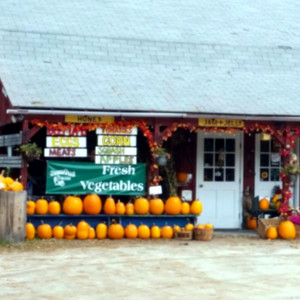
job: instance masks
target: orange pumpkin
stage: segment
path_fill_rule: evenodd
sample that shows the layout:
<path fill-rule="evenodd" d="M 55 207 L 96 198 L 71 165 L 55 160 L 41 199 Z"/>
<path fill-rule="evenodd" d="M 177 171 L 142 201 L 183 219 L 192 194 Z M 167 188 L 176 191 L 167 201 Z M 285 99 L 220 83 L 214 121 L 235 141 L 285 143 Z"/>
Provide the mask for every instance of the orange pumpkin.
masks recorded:
<path fill-rule="evenodd" d="M 247 216 L 246 222 L 246 226 L 248 229 L 255 230 L 257 227 L 257 219 L 258 218 L 254 217 Z"/>
<path fill-rule="evenodd" d="M 138 226 L 138 238 L 142 239 L 146 239 L 150 238 L 150 229 L 147 225 L 141 224 L 143 225 Z"/>
<path fill-rule="evenodd" d="M 82 213 L 83 209 L 83 205 L 82 201 L 80 197 L 72 196 L 68 196 L 64 199 L 63 206 L 63 211 L 65 214 L 74 215 L 78 215 Z"/>
<path fill-rule="evenodd" d="M 17 180 L 15 181 L 14 181 L 10 184 L 8 186 L 8 190 L 11 191 L 21 191 L 23 190 L 23 186 L 22 183 L 21 183 Z"/>
<path fill-rule="evenodd" d="M 182 203 L 180 198 L 176 196 L 170 196 L 166 201 L 165 206 L 165 210 L 166 214 L 172 215 L 176 215 L 180 214 L 181 210 L 181 207 Z"/>
<path fill-rule="evenodd" d="M 119 200 L 118 201 L 116 205 L 116 214 L 123 215 L 124 215 L 126 210 L 125 207 L 124 203 Z"/>
<path fill-rule="evenodd" d="M 149 203 L 149 208 L 150 214 L 157 215 L 161 215 L 164 211 L 164 202 L 159 198 L 154 198 L 156 199 L 151 199 Z"/>
<path fill-rule="evenodd" d="M 50 239 L 52 236 L 52 229 L 50 225 L 48 224 L 42 224 L 37 227 L 37 236 L 42 239 Z"/>
<path fill-rule="evenodd" d="M 269 203 L 268 199 L 264 198 L 262 198 L 259 202 L 259 207 L 261 210 L 265 210 L 269 209 Z"/>
<path fill-rule="evenodd" d="M 112 215 L 116 213 L 116 209 L 115 200 L 111 197 L 107 197 L 104 204 L 104 213 L 108 215 Z"/>
<path fill-rule="evenodd" d="M 84 240 L 88 238 L 89 227 L 88 223 L 84 221 L 80 221 L 77 225 L 77 229 L 76 234 L 77 238 L 81 240 Z"/>
<path fill-rule="evenodd" d="M 77 230 L 77 227 L 76 226 L 72 224 L 69 224 L 64 227 L 64 238 L 70 240 L 71 240 L 75 239 Z"/>
<path fill-rule="evenodd" d="M 48 201 L 44 199 L 39 199 L 36 201 L 35 210 L 36 214 L 42 215 L 47 214 L 48 210 Z"/>
<path fill-rule="evenodd" d="M 88 234 L 88 239 L 95 239 L 96 235 L 95 229 L 93 227 L 89 227 Z"/>
<path fill-rule="evenodd" d="M 62 239 L 64 236 L 64 229 L 61 225 L 57 225 L 53 227 L 52 232 L 52 236 L 57 239 Z"/>
<path fill-rule="evenodd" d="M 0 191 L 2 191 L 6 190 L 7 186 L 6 180 L 4 176 L 4 170 L 2 170 L 2 172 L 0 174 Z"/>
<path fill-rule="evenodd" d="M 186 215 L 190 214 L 190 204 L 187 202 L 182 202 L 181 210 L 181 214 Z"/>
<path fill-rule="evenodd" d="M 181 231 L 181 229 L 179 225 L 174 225 L 173 227 L 173 231 L 174 233 L 177 232 Z"/>
<path fill-rule="evenodd" d="M 48 213 L 52 215 L 56 215 L 60 214 L 61 210 L 61 206 L 59 202 L 57 201 L 51 201 L 48 205 Z"/>
<path fill-rule="evenodd" d="M 278 227 L 278 233 L 281 238 L 286 239 L 295 239 L 296 237 L 296 229 L 294 223 L 288 220 L 281 222 Z"/>
<path fill-rule="evenodd" d="M 272 239 L 277 239 L 278 236 L 278 232 L 276 227 L 272 226 L 270 226 L 267 230 L 266 234 L 266 238 L 269 239 L 274 240 Z"/>
<path fill-rule="evenodd" d="M 176 177 L 178 182 L 183 183 L 187 182 L 188 178 L 188 174 L 184 172 L 177 172 Z"/>
<path fill-rule="evenodd" d="M 27 209 L 26 207 L 26 209 L 27 215 L 31 215 L 35 213 L 35 207 L 36 205 L 34 201 L 30 200 L 28 200 L 26 204 Z"/>
<path fill-rule="evenodd" d="M 196 215 L 200 215 L 202 213 L 203 207 L 202 202 L 199 200 L 195 200 L 191 203 L 190 210 L 191 214 Z"/>
<path fill-rule="evenodd" d="M 115 223 L 111 223 L 109 227 L 107 233 L 109 238 L 112 239 L 122 239 L 124 236 L 124 229 L 121 224 Z"/>
<path fill-rule="evenodd" d="M 136 214 L 141 215 L 148 214 L 149 212 L 149 202 L 146 198 L 140 197 L 136 199 L 134 203 L 134 209 Z"/>
<path fill-rule="evenodd" d="M 162 227 L 161 230 L 161 236 L 162 238 L 171 239 L 173 238 L 173 228 L 171 226 L 167 225 L 166 225 Z"/>
<path fill-rule="evenodd" d="M 138 234 L 138 230 L 136 226 L 137 225 L 132 224 L 128 224 L 125 228 L 125 237 L 130 239 L 134 239 L 137 238 Z"/>
<path fill-rule="evenodd" d="M 185 226 L 185 230 L 188 231 L 193 231 L 194 227 L 195 226 L 191 223 L 187 223 Z"/>
<path fill-rule="evenodd" d="M 126 215 L 133 215 L 135 213 L 134 210 L 134 204 L 132 202 L 128 202 L 125 206 L 125 211 Z"/>
<path fill-rule="evenodd" d="M 155 239 L 159 239 L 161 236 L 161 231 L 159 227 L 155 225 L 151 227 L 150 234 L 151 238 Z"/>
<path fill-rule="evenodd" d="M 107 225 L 104 223 L 99 223 L 96 227 L 96 235 L 97 239 L 105 239 L 107 236 Z"/>
<path fill-rule="evenodd" d="M 26 223 L 26 238 L 30 240 L 34 239 L 35 235 L 35 228 L 33 224 L 31 223 Z"/>
<path fill-rule="evenodd" d="M 91 195 L 86 195 L 83 200 L 83 210 L 86 214 L 95 215 L 100 214 L 102 208 L 102 204 L 101 199 L 97 194 L 89 194 Z"/>

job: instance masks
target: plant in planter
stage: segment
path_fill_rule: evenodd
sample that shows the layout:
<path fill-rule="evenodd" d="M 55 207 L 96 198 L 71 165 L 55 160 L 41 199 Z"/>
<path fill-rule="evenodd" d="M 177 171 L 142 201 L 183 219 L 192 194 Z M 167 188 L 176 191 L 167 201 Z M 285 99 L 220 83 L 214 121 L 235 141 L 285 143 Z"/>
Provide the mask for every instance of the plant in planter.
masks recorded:
<path fill-rule="evenodd" d="M 160 147 L 158 148 L 157 149 L 157 164 L 160 166 L 165 166 L 167 165 L 169 158 L 170 160 L 170 155 L 165 148 Z"/>
<path fill-rule="evenodd" d="M 29 144 L 24 144 L 20 146 L 17 150 L 20 151 L 20 152 L 24 157 L 30 161 L 30 160 L 39 159 L 42 153 L 42 149 L 39 147 L 38 147 L 36 143 L 27 143 Z"/>

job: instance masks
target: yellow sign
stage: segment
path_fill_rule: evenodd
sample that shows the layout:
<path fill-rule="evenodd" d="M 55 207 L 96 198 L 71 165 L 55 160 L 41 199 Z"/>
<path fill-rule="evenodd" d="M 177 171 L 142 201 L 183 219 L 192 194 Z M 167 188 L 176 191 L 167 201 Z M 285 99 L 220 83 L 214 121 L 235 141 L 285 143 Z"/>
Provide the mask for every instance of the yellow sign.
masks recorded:
<path fill-rule="evenodd" d="M 65 115 L 65 122 L 74 123 L 113 123 L 114 121 L 114 117 L 112 116 L 98 116 L 80 115 Z"/>
<path fill-rule="evenodd" d="M 208 127 L 231 127 L 240 128 L 244 127 L 244 121 L 240 120 L 230 119 L 198 119 L 198 124 L 199 126 Z"/>

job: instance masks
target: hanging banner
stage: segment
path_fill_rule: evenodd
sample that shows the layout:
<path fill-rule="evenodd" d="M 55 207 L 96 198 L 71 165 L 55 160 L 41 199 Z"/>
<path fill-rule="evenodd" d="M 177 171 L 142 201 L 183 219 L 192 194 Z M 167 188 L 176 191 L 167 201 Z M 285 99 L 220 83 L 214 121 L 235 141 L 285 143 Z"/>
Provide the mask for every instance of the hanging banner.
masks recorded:
<path fill-rule="evenodd" d="M 47 164 L 46 191 L 47 194 L 88 194 L 95 193 L 101 195 L 145 195 L 146 185 L 146 164 L 124 165 L 98 165 L 93 163 L 83 162 L 70 162 L 48 161 Z"/>

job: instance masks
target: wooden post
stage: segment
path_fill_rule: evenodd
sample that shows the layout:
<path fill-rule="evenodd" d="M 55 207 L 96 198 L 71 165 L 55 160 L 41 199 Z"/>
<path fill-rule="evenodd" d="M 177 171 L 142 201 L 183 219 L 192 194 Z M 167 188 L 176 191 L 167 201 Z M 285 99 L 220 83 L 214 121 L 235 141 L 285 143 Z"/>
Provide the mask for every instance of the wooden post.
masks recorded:
<path fill-rule="evenodd" d="M 16 243 L 25 241 L 26 231 L 25 233 L 26 222 L 26 207 L 27 191 L 20 191 L 16 192 L 10 191 L 0 191 L 0 240 L 12 242 Z"/>

